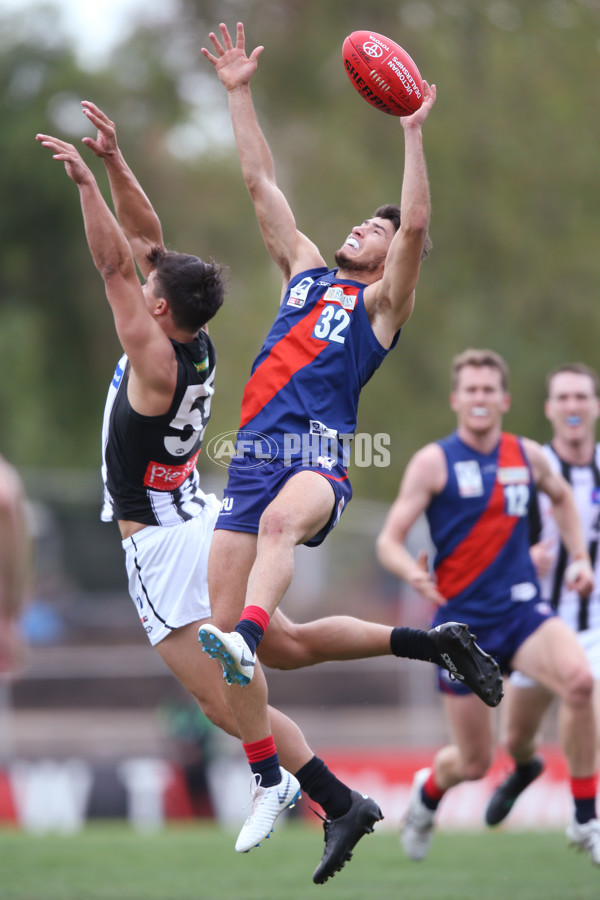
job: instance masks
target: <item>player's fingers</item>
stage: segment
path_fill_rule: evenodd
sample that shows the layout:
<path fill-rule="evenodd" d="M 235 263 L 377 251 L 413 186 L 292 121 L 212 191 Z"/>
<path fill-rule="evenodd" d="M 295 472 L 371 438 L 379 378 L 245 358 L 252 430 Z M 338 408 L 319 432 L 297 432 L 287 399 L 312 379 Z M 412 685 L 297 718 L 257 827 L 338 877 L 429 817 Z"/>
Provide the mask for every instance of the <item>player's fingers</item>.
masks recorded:
<path fill-rule="evenodd" d="M 109 125 L 114 127 L 114 124 L 102 110 L 97 105 L 90 101 L 83 100 L 81 103 L 85 113 L 89 113 L 99 120 Z"/>
<path fill-rule="evenodd" d="M 243 23 L 239 22 L 237 24 L 237 38 L 236 45 L 237 49 L 243 50 L 245 45 L 245 35 Z"/>
<path fill-rule="evenodd" d="M 227 26 L 223 23 L 219 25 L 221 33 L 222 39 L 225 50 L 229 50 L 233 49 L 233 45 Z"/>
<path fill-rule="evenodd" d="M 417 563 L 424 572 L 428 572 L 428 555 L 427 551 L 421 550 L 417 556 Z"/>
<path fill-rule="evenodd" d="M 36 138 L 42 145 L 51 149 L 64 151 L 73 146 L 58 139 L 48 135 L 36 135 Z"/>
<path fill-rule="evenodd" d="M 218 57 L 224 56 L 224 50 L 215 34 L 212 32 L 209 33 L 209 37 L 214 47 Z"/>

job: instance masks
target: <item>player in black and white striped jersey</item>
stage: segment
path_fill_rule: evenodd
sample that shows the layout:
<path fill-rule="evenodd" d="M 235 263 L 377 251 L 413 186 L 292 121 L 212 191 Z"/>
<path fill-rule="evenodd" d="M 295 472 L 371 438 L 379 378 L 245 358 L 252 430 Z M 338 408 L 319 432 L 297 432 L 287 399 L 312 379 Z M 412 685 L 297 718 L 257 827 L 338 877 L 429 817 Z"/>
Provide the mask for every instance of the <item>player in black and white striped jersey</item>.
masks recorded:
<path fill-rule="evenodd" d="M 96 105 L 83 100 L 84 113 L 98 130 L 97 139 L 83 138 L 83 142 L 105 162 L 116 212 L 116 219 L 105 202 L 94 177 L 74 146 L 50 135 L 37 134 L 38 141 L 53 152 L 79 190 L 87 240 L 96 266 L 102 276 L 124 355 L 119 361 L 108 392 L 103 427 L 104 520 L 118 522 L 126 555 L 130 594 L 149 638 L 169 668 L 194 697 L 210 720 L 232 734 L 238 734 L 225 702 L 220 671 L 200 651 L 197 641 L 198 629 L 211 615 L 207 586 L 208 552 L 220 502 L 200 490 L 196 461 L 210 411 L 216 354 L 204 326 L 223 302 L 224 286 L 220 266 L 164 249 L 160 221 L 117 146 L 115 126 Z M 285 773 L 288 789 L 276 814 L 293 805 L 301 787 L 327 813 L 325 855 L 318 869 L 318 880 L 325 881 L 343 867 L 356 843 L 382 814 L 374 801 L 344 785 L 309 748 L 299 727 L 271 706 L 274 731 L 283 730 L 282 758 L 291 771 L 311 769 L 305 776 Z M 340 795 L 356 801 L 347 816 L 338 813 Z M 141 286 L 135 268 L 134 257 L 146 282 Z M 267 822 L 262 837 L 267 837 L 273 825 Z"/>

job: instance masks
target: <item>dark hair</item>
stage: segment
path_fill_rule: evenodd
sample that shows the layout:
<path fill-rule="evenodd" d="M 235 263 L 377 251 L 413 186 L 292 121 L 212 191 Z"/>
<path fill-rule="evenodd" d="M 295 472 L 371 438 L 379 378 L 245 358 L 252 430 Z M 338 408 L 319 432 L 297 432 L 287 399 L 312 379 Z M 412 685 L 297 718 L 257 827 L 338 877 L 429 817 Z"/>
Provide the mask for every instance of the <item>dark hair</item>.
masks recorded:
<path fill-rule="evenodd" d="M 391 221 L 397 233 L 401 222 L 401 208 L 396 204 L 385 204 L 379 207 L 374 211 L 373 216 L 385 219 Z M 423 259 L 427 257 L 433 246 L 433 244 L 427 232 L 425 239 L 421 258 Z"/>
<path fill-rule="evenodd" d="M 552 370 L 546 377 L 546 394 L 548 398 L 550 393 L 551 383 L 552 379 L 557 375 L 564 373 L 569 373 L 587 376 L 591 380 L 595 396 L 600 396 L 600 379 L 597 372 L 591 367 L 582 363 L 571 363 L 559 366 Z"/>
<path fill-rule="evenodd" d="M 508 392 L 508 367 L 504 359 L 494 351 L 486 349 L 482 350 L 469 348 L 453 358 L 451 368 L 452 390 L 456 390 L 458 382 L 458 376 L 462 368 L 469 366 L 480 368 L 486 367 L 497 370 L 500 374 L 501 378 L 501 385 L 504 392 Z"/>
<path fill-rule="evenodd" d="M 155 295 L 165 297 L 172 312 L 173 321 L 177 327 L 195 333 L 215 315 L 223 303 L 225 291 L 223 269 L 215 261 L 206 262 L 195 256 L 166 250 L 164 247 L 156 246 L 146 255 L 155 272 Z"/>

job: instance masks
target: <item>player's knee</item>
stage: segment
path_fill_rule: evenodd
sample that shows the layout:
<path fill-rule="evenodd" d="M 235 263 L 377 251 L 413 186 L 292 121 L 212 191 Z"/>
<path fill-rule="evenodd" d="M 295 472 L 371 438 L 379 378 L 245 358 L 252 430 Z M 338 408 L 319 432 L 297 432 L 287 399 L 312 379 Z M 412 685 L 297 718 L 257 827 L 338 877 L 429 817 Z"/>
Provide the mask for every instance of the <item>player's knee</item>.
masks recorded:
<path fill-rule="evenodd" d="M 293 534 L 294 526 L 294 521 L 289 511 L 278 507 L 266 509 L 261 518 L 259 528 L 259 540 L 279 540 L 284 539 Z"/>
<path fill-rule="evenodd" d="M 565 696 L 566 702 L 574 706 L 580 707 L 592 704 L 594 691 L 594 680 L 592 672 L 587 665 L 580 665 L 567 675 L 565 686 Z"/>

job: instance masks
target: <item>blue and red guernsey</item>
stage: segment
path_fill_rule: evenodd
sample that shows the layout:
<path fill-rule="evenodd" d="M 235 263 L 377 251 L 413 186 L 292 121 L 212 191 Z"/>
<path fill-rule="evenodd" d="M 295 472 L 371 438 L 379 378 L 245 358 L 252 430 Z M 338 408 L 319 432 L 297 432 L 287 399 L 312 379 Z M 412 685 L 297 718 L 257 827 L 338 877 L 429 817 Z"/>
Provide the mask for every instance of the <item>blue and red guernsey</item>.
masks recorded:
<path fill-rule="evenodd" d="M 528 512 L 532 496 L 532 474 L 519 437 L 504 432 L 492 454 L 482 454 L 467 446 L 455 433 L 439 442 L 446 457 L 448 476 L 444 489 L 434 497 L 426 512 L 432 539 L 437 551 L 434 566 L 439 591 L 449 602 L 437 611 L 435 621 L 465 621 L 472 627 L 499 622 L 518 604 L 539 599 L 538 581 L 529 553 L 529 531 Z"/>
<path fill-rule="evenodd" d="M 252 437 L 257 433 L 269 436 L 273 456 L 290 460 L 306 454 L 307 443 L 326 441 L 331 459 L 346 465 L 350 441 L 356 429 L 359 393 L 389 352 L 377 341 L 366 312 L 363 299 L 364 283 L 336 279 L 337 270 L 318 268 L 301 272 L 290 281 L 276 318 L 254 363 L 251 376 L 245 387 L 242 403 L 239 439 L 246 439 L 246 447 L 252 446 Z M 396 344 L 399 332 L 391 345 Z"/>

